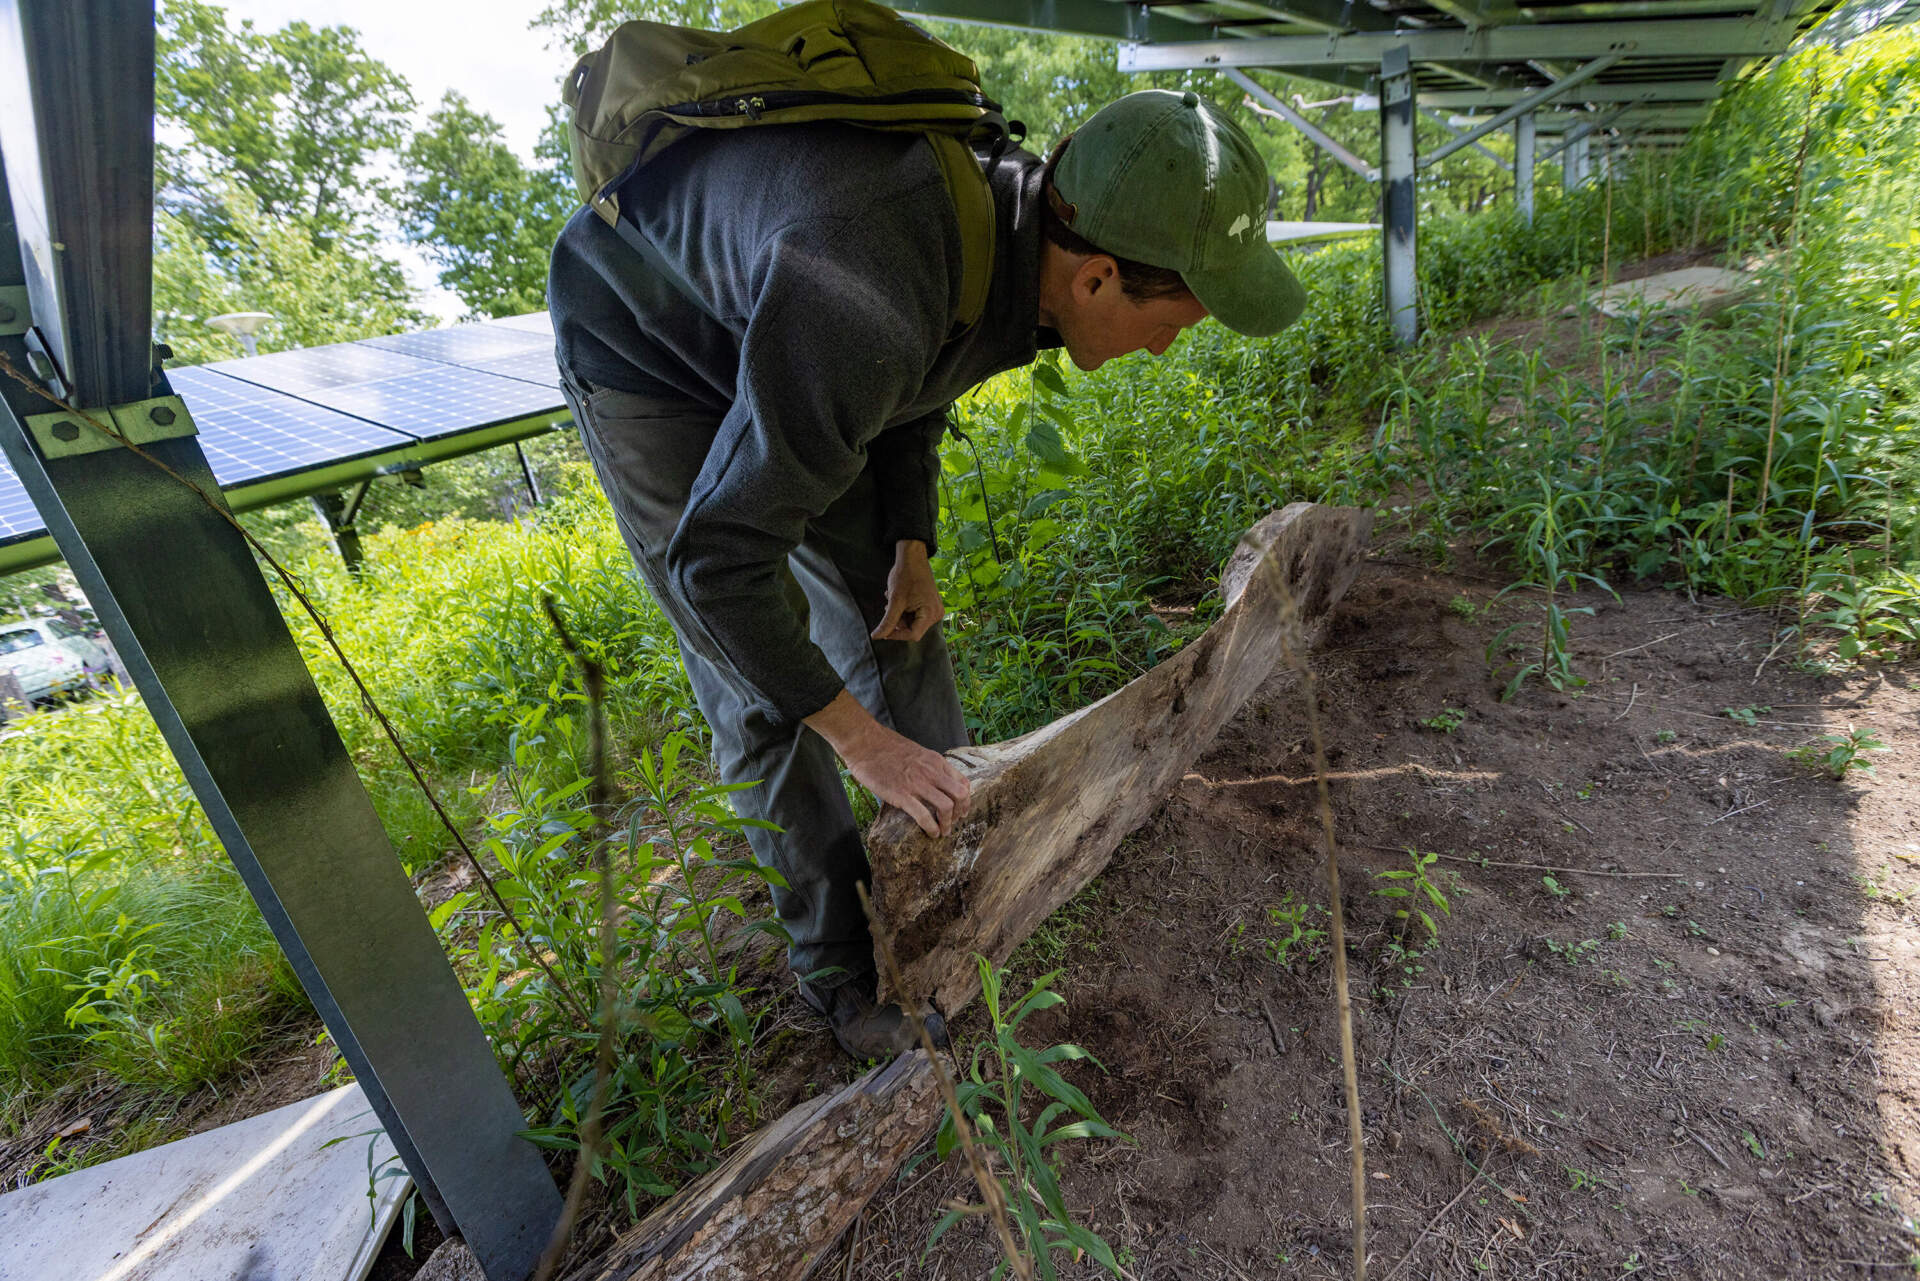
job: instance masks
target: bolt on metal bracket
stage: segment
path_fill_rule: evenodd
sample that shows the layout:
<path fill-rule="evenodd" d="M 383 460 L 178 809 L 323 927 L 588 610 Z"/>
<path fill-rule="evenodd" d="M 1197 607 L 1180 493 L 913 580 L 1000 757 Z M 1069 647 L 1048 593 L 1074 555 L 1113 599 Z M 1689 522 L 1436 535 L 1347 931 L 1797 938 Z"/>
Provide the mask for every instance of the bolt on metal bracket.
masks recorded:
<path fill-rule="evenodd" d="M 31 326 L 30 302 L 27 288 L 23 285 L 0 286 L 0 336 L 14 336 L 26 333 Z"/>
<path fill-rule="evenodd" d="M 25 424 L 45 457 L 51 459 L 76 456 L 123 447 L 122 443 L 89 422 L 88 418 L 106 417 L 129 444 L 140 445 L 198 434 L 184 402 L 176 395 L 138 401 L 104 410 L 91 410 L 84 416 L 66 411 L 28 416 Z"/>

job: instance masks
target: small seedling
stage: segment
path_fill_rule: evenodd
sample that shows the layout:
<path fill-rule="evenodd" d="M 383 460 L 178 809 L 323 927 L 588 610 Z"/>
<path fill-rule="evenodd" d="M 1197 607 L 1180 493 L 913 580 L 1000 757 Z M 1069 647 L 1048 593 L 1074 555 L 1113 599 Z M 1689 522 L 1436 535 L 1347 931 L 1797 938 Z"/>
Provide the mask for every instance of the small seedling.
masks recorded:
<path fill-rule="evenodd" d="M 1742 1141 L 1754 1157 L 1759 1160 L 1767 1160 L 1767 1155 L 1764 1145 L 1751 1128 L 1743 1130 Z"/>
<path fill-rule="evenodd" d="M 1726 1040 L 1723 1034 L 1716 1032 L 1708 1035 L 1705 1042 L 1705 1048 L 1710 1052 L 1717 1052 L 1723 1050 L 1726 1045 Z"/>
<path fill-rule="evenodd" d="M 1469 622 L 1474 622 L 1488 607 L 1479 605 L 1463 594 L 1457 594 L 1449 601 L 1448 608 L 1451 613 Z"/>
<path fill-rule="evenodd" d="M 1670 744 L 1677 740 L 1678 735 L 1676 731 L 1671 729 L 1660 729 L 1654 734 L 1655 742 L 1662 744 Z"/>
<path fill-rule="evenodd" d="M 1425 728 L 1446 734 L 1452 734 L 1462 726 L 1467 718 L 1467 713 L 1462 709 L 1451 707 L 1445 707 L 1433 716 L 1419 719 L 1419 724 Z"/>
<path fill-rule="evenodd" d="M 1426 873 L 1438 860 L 1438 853 L 1423 853 L 1408 848 L 1407 853 L 1412 864 L 1410 868 L 1384 871 L 1374 874 L 1374 879 L 1389 882 L 1385 887 L 1372 890 L 1371 895 L 1379 897 L 1416 900 L 1411 906 L 1395 910 L 1394 917 L 1402 923 L 1401 937 L 1403 942 L 1407 930 L 1415 920 L 1425 926 L 1430 940 L 1437 940 L 1437 926 L 1431 914 L 1416 902 L 1422 896 L 1443 915 L 1450 915 L 1450 905 L 1445 895 Z"/>
<path fill-rule="evenodd" d="M 1557 899 L 1563 900 L 1571 896 L 1572 890 L 1563 885 L 1552 875 L 1543 875 L 1541 879 L 1545 889 Z"/>
<path fill-rule="evenodd" d="M 1871 731 L 1857 730 L 1850 726 L 1845 734 L 1826 736 L 1788 752 L 1788 756 L 1798 764 L 1838 781 L 1854 770 L 1870 773 L 1875 772 L 1872 763 L 1861 758 L 1865 752 L 1887 750 L 1881 741 Z"/>
<path fill-rule="evenodd" d="M 1592 959 L 1599 946 L 1598 940 L 1590 939 L 1575 943 L 1563 944 L 1551 939 L 1545 939 L 1546 945 L 1551 953 L 1571 966 Z"/>
<path fill-rule="evenodd" d="M 1610 941 L 1623 941 L 1632 937 L 1624 922 L 1616 921 L 1608 926 L 1607 934 Z"/>
<path fill-rule="evenodd" d="M 1741 725 L 1749 727 L 1757 726 L 1760 717 L 1771 713 L 1773 709 L 1769 706 L 1754 706 L 1750 705 L 1737 708 L 1729 707 L 1723 708 L 1723 713 L 1730 719 Z"/>

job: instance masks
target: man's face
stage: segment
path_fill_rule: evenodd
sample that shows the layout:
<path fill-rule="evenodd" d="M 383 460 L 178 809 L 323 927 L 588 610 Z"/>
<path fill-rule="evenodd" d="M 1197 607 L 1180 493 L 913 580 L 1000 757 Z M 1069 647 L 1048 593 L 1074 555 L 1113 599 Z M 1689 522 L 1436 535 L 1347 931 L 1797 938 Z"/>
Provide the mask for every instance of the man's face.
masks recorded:
<path fill-rule="evenodd" d="M 1208 316 L 1206 308 L 1190 295 L 1137 302 L 1124 294 L 1116 272 L 1096 270 L 1090 273 L 1084 268 L 1075 276 L 1068 304 L 1058 308 L 1052 318 L 1070 359 L 1082 371 L 1092 371 L 1110 359 L 1144 349 L 1157 356 L 1165 352 L 1184 330 Z M 1112 259 L 1095 258 L 1088 265 L 1104 262 L 1111 269 Z"/>

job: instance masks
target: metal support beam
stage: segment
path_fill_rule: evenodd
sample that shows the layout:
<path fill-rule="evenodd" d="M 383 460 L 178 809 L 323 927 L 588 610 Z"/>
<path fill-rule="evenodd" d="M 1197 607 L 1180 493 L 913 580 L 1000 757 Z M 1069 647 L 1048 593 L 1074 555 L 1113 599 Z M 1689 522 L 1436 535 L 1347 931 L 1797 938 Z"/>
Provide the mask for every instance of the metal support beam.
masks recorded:
<path fill-rule="evenodd" d="M 1174 18 L 1156 16 L 1146 4 L 1116 3 L 1111 0 L 904 0 L 891 6 L 903 12 L 957 22 L 1120 40 L 1173 41 L 1187 39 L 1208 28 Z"/>
<path fill-rule="evenodd" d="M 1579 102 L 1595 105 L 1611 105 L 1625 103 L 1711 103 L 1726 87 L 1711 81 L 1676 81 L 1663 83 L 1589 83 L 1573 98 Z M 1532 90 L 1506 90 L 1466 91 L 1449 89 L 1422 91 L 1422 104 L 1436 109 L 1458 112 L 1492 111 L 1518 102 Z"/>
<path fill-rule="evenodd" d="M 18 382 L 0 378 L 0 447 L 41 514 L 226 850 L 437 1220 L 466 1238 L 492 1281 L 520 1281 L 532 1268 L 559 1214 L 560 1198 L 536 1148 L 516 1135 L 527 1123 L 439 945 L 248 545 L 220 507 L 217 486 L 184 408 L 152 364 L 150 300 L 154 34 L 153 0 L 8 0 L 0 5 L 0 80 L 8 108 L 0 124 L 8 166 L 0 212 L 0 244 L 18 238 L 19 255 L 0 254 L 0 286 L 28 284 L 43 360 L 32 367 L 82 409 L 131 435 L 140 408 L 152 425 L 140 449 L 192 483 L 190 488 Z M 0 352 L 24 368 L 32 335 L 0 338 Z"/>
<path fill-rule="evenodd" d="M 1473 32 L 1445 29 L 1238 40 L 1217 40 L 1162 44 L 1124 43 L 1119 48 L 1119 70 L 1132 72 L 1240 67 L 1299 67 L 1372 63 L 1391 49 L 1402 49 L 1415 62 L 1499 63 L 1548 58 L 1593 59 L 1613 52 L 1706 59 L 1746 55 L 1770 56 L 1786 48 L 1796 36 L 1793 24 L 1733 18 L 1625 22 L 1565 23 L 1483 28 Z"/>
<path fill-rule="evenodd" d="M 1468 144 L 1505 171 L 1512 172 L 1513 166 L 1496 152 L 1476 139 Z M 1437 112 L 1422 106 L 1419 110 L 1419 115 L 1442 128 L 1451 137 L 1457 135 L 1460 131 Z"/>
<path fill-rule="evenodd" d="M 1368 182 L 1379 180 L 1379 171 L 1366 163 L 1244 72 L 1229 68 L 1224 74 L 1226 78 L 1242 89 L 1261 106 L 1290 125 L 1341 164 Z"/>
<path fill-rule="evenodd" d="M 358 577 L 364 565 L 364 553 L 352 515 L 348 511 L 349 502 L 339 490 L 312 494 L 310 501 L 328 532 L 349 574 Z M 357 500 L 351 505 L 357 510 Z"/>
<path fill-rule="evenodd" d="M 1622 107 L 1587 120 L 1576 122 L 1568 126 L 1560 142 L 1537 157 L 1536 163 L 1544 163 L 1557 157 L 1584 138 L 1605 130 L 1627 113 L 1630 108 Z"/>
<path fill-rule="evenodd" d="M 1529 225 L 1533 224 L 1535 209 L 1535 156 L 1537 138 L 1533 113 L 1528 112 L 1514 121 L 1515 145 L 1515 205 L 1520 214 Z"/>
<path fill-rule="evenodd" d="M 1422 168 L 1438 163 L 1453 153 L 1530 112 L 1536 107 L 1566 93 L 1598 75 L 1619 61 L 1625 55 L 1615 53 L 1590 60 L 1566 77 L 1527 96 L 1483 123 L 1454 138 L 1423 159 Z"/>
<path fill-rule="evenodd" d="M 538 482 L 521 442 L 516 441 L 513 446 L 531 502 L 536 507 L 544 501 Z"/>
<path fill-rule="evenodd" d="M 1404 50 L 1392 49 L 1381 60 L 1380 100 L 1382 153 L 1383 276 L 1385 308 L 1396 344 L 1410 346 L 1418 337 L 1416 258 L 1417 207 L 1415 186 L 1416 174 L 1415 86 L 1409 58 Z"/>
<path fill-rule="evenodd" d="M 1562 163 L 1564 190 L 1571 191 L 1587 182 L 1590 175 L 1590 142 L 1592 127 L 1575 127 L 1563 145 L 1565 153 Z"/>

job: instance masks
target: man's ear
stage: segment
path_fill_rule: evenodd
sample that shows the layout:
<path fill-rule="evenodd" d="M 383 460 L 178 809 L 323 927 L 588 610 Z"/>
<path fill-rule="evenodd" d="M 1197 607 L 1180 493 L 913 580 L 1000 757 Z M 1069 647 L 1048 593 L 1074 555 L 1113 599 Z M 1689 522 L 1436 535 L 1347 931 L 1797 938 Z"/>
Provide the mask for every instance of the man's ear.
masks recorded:
<path fill-rule="evenodd" d="M 1083 259 L 1076 272 L 1076 283 L 1083 288 L 1088 299 L 1096 296 L 1104 286 L 1118 283 L 1118 266 L 1113 258 L 1104 254 L 1095 254 Z"/>

